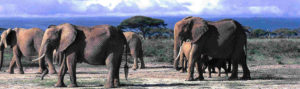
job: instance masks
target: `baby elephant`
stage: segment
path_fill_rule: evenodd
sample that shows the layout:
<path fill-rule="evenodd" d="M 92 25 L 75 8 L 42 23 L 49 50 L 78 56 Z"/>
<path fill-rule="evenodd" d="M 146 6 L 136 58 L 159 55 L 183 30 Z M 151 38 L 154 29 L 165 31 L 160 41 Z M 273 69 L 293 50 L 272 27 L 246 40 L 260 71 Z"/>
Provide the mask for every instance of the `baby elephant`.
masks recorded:
<path fill-rule="evenodd" d="M 180 63 L 179 64 L 183 67 L 181 68 L 180 72 L 182 73 L 186 72 L 186 69 L 188 65 L 187 62 L 188 64 L 188 58 L 191 48 L 191 42 L 187 41 L 188 42 L 183 42 L 178 55 L 174 61 L 174 68 L 175 66 L 176 70 L 179 70 L 180 68 L 178 66 L 178 61 L 177 63 L 178 59 Z M 196 63 L 196 67 L 198 70 L 198 66 Z"/>
<path fill-rule="evenodd" d="M 179 60 L 181 65 L 182 65 L 182 67 L 180 71 L 181 72 L 183 73 L 186 72 L 186 71 L 188 64 L 187 64 L 189 59 L 188 58 L 191 48 L 191 42 L 183 42 L 178 55 L 176 59 L 174 61 L 174 67 L 178 70 L 179 70 L 177 61 Z M 208 65 L 209 75 L 210 79 L 211 77 L 211 70 L 215 68 L 216 66 L 219 70 L 219 76 L 222 76 L 220 75 L 221 73 L 221 67 L 225 70 L 226 74 L 227 77 L 228 75 L 228 71 L 226 65 L 226 61 L 228 60 L 220 60 L 216 58 L 212 58 L 206 55 L 202 55 L 202 60 L 204 60 L 204 64 L 202 66 L 202 70 L 205 70 Z M 198 69 L 198 64 L 196 64 L 196 69 Z"/>
<path fill-rule="evenodd" d="M 227 77 L 228 75 L 228 70 L 226 64 L 226 60 L 224 60 L 216 58 L 212 58 L 206 55 L 203 57 L 203 61 L 204 59 L 205 61 L 203 69 L 204 71 L 208 65 L 209 78 L 211 78 L 211 75 L 212 71 L 211 70 L 215 68 L 216 67 L 217 67 L 219 71 L 218 70 L 218 75 L 220 78 L 221 74 L 221 69 L 222 67 L 225 71 Z"/>

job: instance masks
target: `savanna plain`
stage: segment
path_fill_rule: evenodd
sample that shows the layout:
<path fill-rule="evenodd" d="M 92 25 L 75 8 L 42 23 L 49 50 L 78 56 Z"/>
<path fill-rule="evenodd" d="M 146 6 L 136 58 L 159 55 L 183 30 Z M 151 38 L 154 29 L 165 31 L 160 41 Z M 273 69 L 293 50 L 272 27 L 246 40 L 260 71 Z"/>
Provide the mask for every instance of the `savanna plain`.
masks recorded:
<path fill-rule="evenodd" d="M 122 63 L 120 74 L 121 88 L 137 89 L 146 88 L 153 88 L 157 89 L 164 88 L 177 88 L 181 89 L 188 88 L 229 88 L 227 89 L 238 88 L 278 88 L 295 89 L 300 87 L 300 39 L 292 38 L 294 39 L 287 39 L 285 38 L 281 39 L 248 39 L 247 44 L 247 63 L 250 70 L 252 79 L 250 80 L 236 80 L 232 81 L 228 80 L 223 71 L 221 77 L 218 77 L 216 72 L 212 74 L 212 78 L 208 78 L 208 73 L 204 73 L 205 81 L 185 81 L 188 73 L 181 73 L 175 70 L 172 65 L 173 57 L 173 39 L 151 39 L 143 40 L 143 48 L 146 67 L 145 69 L 129 70 L 128 80 L 125 80 L 123 67 L 124 61 Z M 4 60 L 4 67 L 0 72 L 0 89 L 17 88 L 33 89 L 56 88 L 54 85 L 57 81 L 57 74 L 50 74 L 46 75 L 44 80 L 40 80 L 40 74 L 35 74 L 38 70 L 38 63 L 31 62 L 32 58 L 23 58 L 22 62 L 25 74 L 18 74 L 18 68 L 15 69 L 15 74 L 8 74 L 6 71 L 11 60 L 12 56 L 11 49 L 5 49 Z M 77 65 L 77 80 L 79 87 L 75 88 L 102 88 L 106 78 L 107 72 L 106 66 L 95 66 L 82 63 Z M 69 77 L 67 73 L 64 81 L 66 85 L 70 84 Z M 129 56 L 129 64 L 131 68 L 133 63 L 133 59 Z M 239 68 L 239 77 L 242 77 L 242 70 L 240 65 Z M 56 66 L 56 70 L 58 70 L 60 66 Z M 197 78 L 197 73 L 194 73 Z"/>

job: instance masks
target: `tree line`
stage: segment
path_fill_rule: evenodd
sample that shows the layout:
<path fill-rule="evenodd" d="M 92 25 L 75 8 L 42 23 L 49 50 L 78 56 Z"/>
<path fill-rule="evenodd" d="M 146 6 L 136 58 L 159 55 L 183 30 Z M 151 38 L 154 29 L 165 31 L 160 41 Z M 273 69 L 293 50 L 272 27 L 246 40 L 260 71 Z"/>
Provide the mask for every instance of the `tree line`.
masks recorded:
<path fill-rule="evenodd" d="M 250 27 L 246 26 L 244 27 L 250 31 L 250 33 L 248 33 L 248 37 L 251 38 L 299 38 L 299 35 L 298 35 L 300 32 L 300 27 L 295 29 L 283 28 L 276 29 L 271 31 L 270 30 L 260 29 L 251 29 Z"/>

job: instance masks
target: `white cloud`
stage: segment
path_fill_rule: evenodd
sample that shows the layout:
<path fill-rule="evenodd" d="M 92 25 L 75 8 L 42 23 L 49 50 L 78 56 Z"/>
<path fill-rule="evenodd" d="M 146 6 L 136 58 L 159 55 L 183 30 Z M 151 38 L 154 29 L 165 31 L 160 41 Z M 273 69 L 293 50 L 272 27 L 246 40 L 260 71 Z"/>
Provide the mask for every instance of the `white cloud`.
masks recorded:
<path fill-rule="evenodd" d="M 232 1 L 224 0 L 51 0 L 47 1 L 35 0 L 26 0 L 23 2 L 19 2 L 14 0 L 4 1 L 0 1 L 0 17 L 7 16 L 31 16 L 69 16 L 131 16 L 135 15 L 158 16 L 176 16 L 180 15 L 207 16 L 211 17 L 212 16 L 271 16 L 286 16 L 287 14 L 291 16 L 299 16 L 297 12 L 300 2 L 293 0 L 283 1 L 279 1 L 275 3 L 269 0 L 265 1 L 257 0 L 248 1 L 244 0 L 230 0 Z M 28 6 L 23 6 L 25 4 Z"/>
<path fill-rule="evenodd" d="M 211 10 L 216 9 L 220 9 L 219 7 L 221 6 L 219 2 L 221 1 L 219 0 L 175 0 L 179 3 L 184 5 L 183 6 L 187 8 L 193 13 L 200 13 L 204 11 L 204 9 L 209 9 Z"/>
<path fill-rule="evenodd" d="M 249 9 L 253 14 L 258 14 L 267 12 L 277 14 L 281 14 L 282 12 L 278 7 L 274 6 L 250 6 Z"/>

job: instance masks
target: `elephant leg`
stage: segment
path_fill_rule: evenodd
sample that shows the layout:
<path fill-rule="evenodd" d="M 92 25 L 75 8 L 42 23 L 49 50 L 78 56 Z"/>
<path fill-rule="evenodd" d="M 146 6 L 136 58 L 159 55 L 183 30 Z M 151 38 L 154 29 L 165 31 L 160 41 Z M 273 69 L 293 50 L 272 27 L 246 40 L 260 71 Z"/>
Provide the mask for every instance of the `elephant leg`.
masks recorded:
<path fill-rule="evenodd" d="M 187 81 L 193 81 L 194 80 L 194 76 L 193 78 L 194 74 L 194 71 L 195 63 L 197 59 L 201 58 L 200 55 L 196 55 L 200 53 L 201 53 L 198 45 L 197 44 L 193 44 L 192 47 L 190 54 L 188 59 L 189 59 L 188 65 L 189 63 L 188 70 L 188 74 Z M 202 70 L 198 71 L 200 72 L 199 75 L 200 73 L 199 77 L 199 80 L 203 80 L 204 78 L 203 77 Z M 201 65 L 202 63 L 201 64 L 202 60 L 198 61 L 200 62 Z"/>
<path fill-rule="evenodd" d="M 230 59 L 226 59 L 228 60 L 228 72 L 231 72 L 231 60 Z"/>
<path fill-rule="evenodd" d="M 140 69 L 144 69 L 145 67 L 145 66 L 144 62 L 143 57 L 138 58 L 140 59 L 141 64 Z"/>
<path fill-rule="evenodd" d="M 106 60 L 106 64 L 109 71 L 107 77 L 108 77 L 104 86 L 106 88 L 113 88 L 114 86 L 114 81 L 117 69 L 116 66 L 117 68 L 116 64 L 117 64 L 114 60 L 115 56 L 114 58 L 115 54 L 114 53 L 110 53 L 107 58 Z"/>
<path fill-rule="evenodd" d="M 240 62 L 241 65 L 243 70 L 243 75 L 242 79 L 244 80 L 248 80 L 251 79 L 250 72 L 246 62 L 246 55 L 244 54 Z"/>
<path fill-rule="evenodd" d="M 188 60 L 184 60 L 184 66 L 183 64 L 184 70 L 182 71 L 187 72 L 188 64 Z"/>
<path fill-rule="evenodd" d="M 212 73 L 216 73 L 215 68 L 216 67 L 211 67 Z"/>
<path fill-rule="evenodd" d="M 64 76 L 67 70 L 66 64 L 66 60 L 65 62 L 66 59 L 63 59 L 63 62 L 61 64 L 60 71 L 58 73 L 58 80 L 56 84 L 55 83 L 55 87 L 65 87 L 66 86 L 63 81 L 64 80 Z"/>
<path fill-rule="evenodd" d="M 57 73 L 53 64 L 51 60 L 52 59 L 51 55 L 46 55 L 45 59 L 48 64 L 49 68 L 49 73 L 52 74 L 56 74 Z M 52 53 L 48 53 L 46 54 L 50 54 Z"/>
<path fill-rule="evenodd" d="M 209 78 L 211 78 L 211 73 L 212 73 L 211 69 L 213 69 L 211 67 L 213 66 L 209 65 L 208 64 L 208 68 Z"/>
<path fill-rule="evenodd" d="M 204 80 L 203 75 L 203 70 L 201 65 L 203 65 L 203 62 L 201 61 L 202 59 L 195 61 L 197 62 L 196 67 L 196 68 L 198 72 L 199 77 L 197 78 L 200 80 Z"/>
<path fill-rule="evenodd" d="M 139 68 L 144 69 L 145 68 L 145 64 L 143 58 L 143 51 L 140 50 L 139 55 L 140 53 L 140 57 L 139 58 L 141 63 L 141 67 Z"/>
<path fill-rule="evenodd" d="M 76 55 L 77 54 L 74 53 L 70 54 L 67 58 L 67 63 L 66 61 L 67 64 L 68 72 L 70 76 L 70 79 L 71 83 L 67 86 L 70 87 L 78 87 L 76 80 Z"/>
<path fill-rule="evenodd" d="M 181 73 L 185 73 L 187 68 L 187 60 L 183 59 L 182 62 L 182 66 Z"/>
<path fill-rule="evenodd" d="M 223 63 L 223 67 L 222 67 L 224 70 L 227 78 L 228 76 L 228 70 L 226 64 L 226 63 L 227 62 Z"/>
<path fill-rule="evenodd" d="M 16 61 L 14 57 L 14 55 L 11 61 L 9 66 L 8 73 L 13 74 L 14 74 L 14 67 L 16 63 Z"/>
<path fill-rule="evenodd" d="M 207 67 L 207 63 L 204 63 L 202 66 L 203 73 L 207 73 L 205 71 Z"/>
<path fill-rule="evenodd" d="M 185 72 L 185 67 L 184 69 L 185 65 L 185 59 L 187 58 L 182 55 L 181 54 L 180 52 L 180 59 L 179 60 L 182 68 L 181 68 L 180 72 L 183 73 Z"/>
<path fill-rule="evenodd" d="M 237 58 L 232 58 L 231 60 L 233 67 L 232 72 L 231 70 L 232 73 L 230 77 L 229 76 L 229 80 L 234 80 L 238 79 L 238 72 L 237 74 L 238 70 L 238 62 Z"/>
<path fill-rule="evenodd" d="M 135 55 L 135 50 L 131 49 L 130 52 L 134 60 L 134 65 L 133 63 L 132 69 L 135 70 L 138 68 L 137 62 L 137 58 L 138 60 L 136 53 Z"/>
<path fill-rule="evenodd" d="M 115 68 L 116 72 L 115 70 L 114 81 L 114 87 L 119 87 L 120 86 L 119 75 L 119 71 L 122 59 L 122 55 L 121 57 L 120 55 L 118 59 L 120 60 L 118 60 L 116 65 L 114 66 L 116 66 Z"/>
<path fill-rule="evenodd" d="M 16 64 L 19 70 L 19 74 L 24 74 L 23 67 L 21 63 L 21 53 L 17 47 L 14 47 L 13 50 L 13 54 L 14 54 L 13 58 L 16 62 Z"/>

